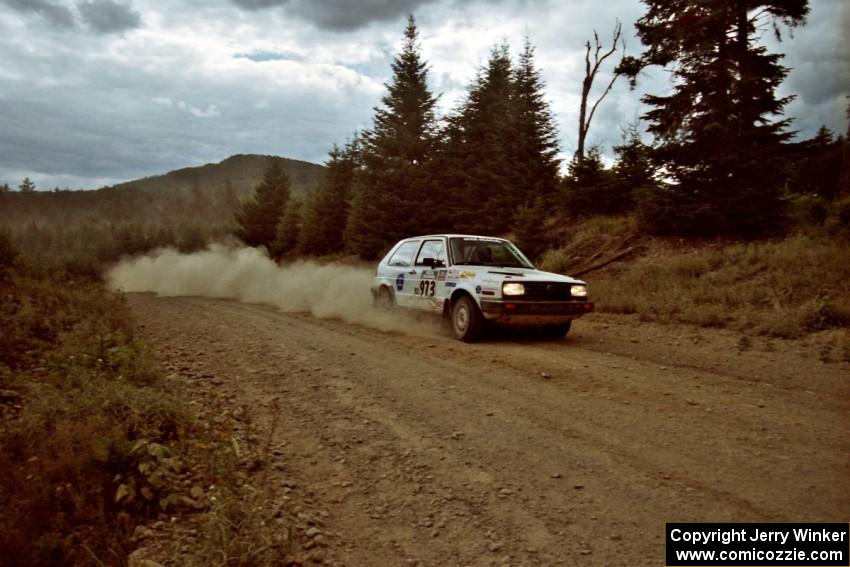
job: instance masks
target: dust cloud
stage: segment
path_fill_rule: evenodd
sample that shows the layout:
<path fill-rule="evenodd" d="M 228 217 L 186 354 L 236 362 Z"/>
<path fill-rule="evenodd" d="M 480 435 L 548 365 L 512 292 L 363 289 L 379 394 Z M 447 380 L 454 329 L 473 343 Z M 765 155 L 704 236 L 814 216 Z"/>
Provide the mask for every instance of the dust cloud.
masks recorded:
<path fill-rule="evenodd" d="M 110 269 L 105 276 L 111 288 L 128 292 L 152 292 L 164 297 L 193 296 L 234 299 L 241 302 L 272 305 L 284 312 L 308 312 L 319 318 L 333 318 L 386 331 L 398 331 L 418 335 L 431 335 L 439 333 L 439 321 L 376 310 L 373 306 L 369 289 L 374 277 L 374 271 L 366 268 L 304 261 L 282 266 L 277 264 L 261 249 L 212 245 L 206 251 L 184 254 L 172 249 L 161 249 L 148 255 L 125 260 Z"/>

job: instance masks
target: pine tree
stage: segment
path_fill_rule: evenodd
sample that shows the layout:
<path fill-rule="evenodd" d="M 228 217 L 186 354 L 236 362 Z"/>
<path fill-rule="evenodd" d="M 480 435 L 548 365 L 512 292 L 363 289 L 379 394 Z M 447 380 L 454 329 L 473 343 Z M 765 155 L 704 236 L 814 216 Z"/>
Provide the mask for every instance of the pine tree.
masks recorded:
<path fill-rule="evenodd" d="M 543 230 L 548 211 L 543 196 L 538 196 L 532 201 L 519 207 L 514 214 L 511 229 L 514 235 L 514 241 L 529 258 L 534 259 L 546 248 L 549 243 L 543 236 L 547 233 Z"/>
<path fill-rule="evenodd" d="M 244 203 L 235 214 L 237 226 L 235 233 L 247 246 L 265 246 L 270 249 L 277 238 L 277 225 L 284 213 L 290 194 L 290 182 L 288 176 L 284 173 L 276 159 L 271 158 L 265 171 L 263 179 L 256 187 L 252 198 Z"/>
<path fill-rule="evenodd" d="M 612 191 L 612 173 L 604 167 L 600 148 L 594 145 L 587 150 L 583 159 L 577 153 L 568 165 L 568 177 L 564 180 L 565 190 L 565 199 L 568 212 L 577 216 L 583 216 L 597 214 L 608 214 L 620 211 L 622 206 L 619 196 Z"/>
<path fill-rule="evenodd" d="M 631 124 L 623 132 L 623 143 L 613 148 L 617 160 L 612 170 L 613 176 L 611 184 L 612 197 L 617 201 L 613 209 L 618 212 L 633 209 L 635 202 L 636 192 L 640 189 L 654 186 L 655 169 L 651 160 L 651 148 L 643 142 L 637 124 Z"/>
<path fill-rule="evenodd" d="M 329 159 L 326 163 L 327 171 L 324 181 L 318 189 L 307 198 L 302 211 L 302 224 L 297 247 L 299 254 L 322 255 L 341 251 L 344 245 L 343 236 L 350 203 L 353 178 L 356 165 L 356 139 L 343 149 L 334 145 L 329 153 Z"/>
<path fill-rule="evenodd" d="M 27 177 L 26 176 L 19 186 L 19 191 L 23 193 L 30 193 L 35 192 L 36 186 L 34 182 Z"/>
<path fill-rule="evenodd" d="M 553 118 L 543 95 L 543 82 L 534 64 L 534 48 L 527 40 L 517 66 L 512 64 L 507 43 L 492 49 L 488 62 L 479 72 L 464 101 L 448 120 L 447 141 L 441 172 L 445 185 L 452 188 L 452 206 L 456 211 L 454 222 L 466 231 L 490 233 L 504 232 L 518 207 L 530 204 L 541 196 L 549 205 L 554 199 L 558 185 L 557 135 Z"/>
<path fill-rule="evenodd" d="M 516 138 L 519 196 L 525 203 L 542 196 L 545 200 L 554 195 L 558 184 L 559 161 L 556 156 L 559 152 L 556 129 L 553 116 L 544 97 L 544 84 L 534 64 L 534 48 L 527 38 L 523 50 L 520 56 L 515 75 Z"/>
<path fill-rule="evenodd" d="M 836 138 L 826 126 L 822 126 L 813 138 L 806 140 L 795 145 L 795 151 L 791 157 L 792 169 L 787 182 L 789 192 L 818 196 L 828 201 L 834 200 L 838 193 L 841 171 L 842 152 L 845 141 L 840 137 Z"/>
<path fill-rule="evenodd" d="M 675 183 L 665 190 L 664 200 L 681 198 L 680 207 L 691 207 L 693 214 L 680 226 L 668 228 L 675 231 L 711 233 L 758 233 L 777 228 L 781 218 L 782 144 L 791 135 L 787 130 L 789 120 L 778 120 L 791 97 L 776 98 L 775 91 L 787 74 L 787 69 L 780 64 L 781 55 L 769 53 L 758 42 L 757 35 L 767 24 L 781 22 L 789 26 L 802 25 L 808 10 L 807 0 L 643 0 L 648 12 L 636 22 L 637 33 L 648 50 L 638 59 L 627 57 L 618 69 L 634 78 L 646 65 L 658 65 L 672 70 L 673 88 L 670 95 L 645 95 L 642 100 L 654 108 L 645 114 L 658 144 L 655 155 Z"/>
<path fill-rule="evenodd" d="M 452 189 L 453 220 L 464 232 L 491 233 L 503 231 L 509 222 L 517 205 L 522 203 L 522 194 L 515 184 L 518 179 L 518 157 L 514 78 L 507 44 L 493 49 L 486 65 L 478 74 L 461 106 L 448 120 L 447 139 L 443 171 L 444 183 Z"/>
<path fill-rule="evenodd" d="M 291 200 L 288 204 L 276 228 L 276 238 L 272 248 L 272 253 L 275 258 L 280 258 L 295 252 L 298 241 L 301 228 L 301 215 L 302 203 L 297 200 Z"/>
<path fill-rule="evenodd" d="M 387 85 L 388 93 L 382 99 L 383 107 L 376 108 L 372 128 L 363 134 L 362 167 L 354 187 L 354 197 L 346 231 L 346 241 L 351 249 L 364 257 L 374 257 L 384 248 L 400 238 L 418 231 L 436 205 L 434 195 L 438 188 L 428 176 L 428 166 L 438 140 L 435 112 L 436 99 L 427 86 L 427 65 L 421 58 L 418 42 L 418 33 L 414 19 L 410 15 L 405 33 L 405 41 L 401 52 L 392 62 L 393 80 Z"/>

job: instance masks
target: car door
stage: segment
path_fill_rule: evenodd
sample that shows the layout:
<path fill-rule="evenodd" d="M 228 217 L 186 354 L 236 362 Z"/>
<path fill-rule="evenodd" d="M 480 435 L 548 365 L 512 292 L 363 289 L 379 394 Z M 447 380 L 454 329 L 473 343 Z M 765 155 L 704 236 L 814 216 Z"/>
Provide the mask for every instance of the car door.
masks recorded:
<path fill-rule="evenodd" d="M 447 256 L 445 238 L 430 238 L 423 240 L 415 261 L 416 274 L 411 275 L 413 287 L 413 305 L 419 309 L 435 311 L 442 311 L 442 299 L 446 296 L 442 293 L 444 286 L 447 261 Z M 433 266 L 426 263 L 426 259 L 437 261 L 439 265 Z M 441 272 L 443 276 L 442 280 L 439 279 Z"/>
<path fill-rule="evenodd" d="M 418 238 L 402 242 L 388 260 L 386 266 L 386 274 L 393 281 L 396 305 L 413 308 L 414 286 L 419 284 L 417 280 L 414 284 L 414 279 L 419 274 L 415 266 L 415 258 L 421 242 Z"/>

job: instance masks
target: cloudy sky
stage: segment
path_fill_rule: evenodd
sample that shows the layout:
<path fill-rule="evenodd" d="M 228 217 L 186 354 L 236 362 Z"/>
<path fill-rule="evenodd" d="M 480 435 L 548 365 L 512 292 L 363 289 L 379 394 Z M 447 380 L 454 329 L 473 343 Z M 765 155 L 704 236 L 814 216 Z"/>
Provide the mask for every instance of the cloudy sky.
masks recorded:
<path fill-rule="evenodd" d="M 405 16 L 412 11 L 418 19 L 424 56 L 431 66 L 431 85 L 444 111 L 454 108 L 493 45 L 506 39 L 517 52 L 526 33 L 537 47 L 537 61 L 547 85 L 546 95 L 556 115 L 564 157 L 574 152 L 580 83 L 583 75 L 583 44 L 596 28 L 607 39 L 617 18 L 623 22 L 629 54 L 641 51 L 631 25 L 643 13 L 639 0 L 205 0 L 0 0 L 0 181 L 15 186 L 27 175 L 41 187 L 92 188 L 187 166 L 219 161 L 235 153 L 273 154 L 322 163 L 332 142 L 343 142 L 355 131 L 369 126 L 373 107 L 378 104 L 390 74 L 390 61 L 400 45 Z M 850 91 L 850 47 L 843 35 L 850 27 L 850 4 L 844 0 L 812 0 L 809 23 L 779 44 L 766 32 L 764 41 L 788 54 L 785 63 L 793 69 L 781 92 L 798 96 L 786 109 L 801 137 L 810 137 L 822 123 L 839 132 L 846 131 L 845 97 Z M 609 152 L 620 139 L 621 128 L 641 115 L 640 94 L 665 89 L 666 73 L 656 70 L 643 77 L 635 93 L 620 81 L 597 112 L 589 138 Z"/>

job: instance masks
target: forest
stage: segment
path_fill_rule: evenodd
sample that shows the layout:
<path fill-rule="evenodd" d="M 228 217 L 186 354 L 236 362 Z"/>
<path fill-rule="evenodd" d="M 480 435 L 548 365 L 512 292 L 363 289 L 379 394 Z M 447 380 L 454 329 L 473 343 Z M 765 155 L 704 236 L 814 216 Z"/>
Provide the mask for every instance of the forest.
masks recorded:
<path fill-rule="evenodd" d="M 244 483 L 235 456 L 220 448 L 237 444 L 226 430 L 196 418 L 171 372 L 166 376 L 133 322 L 124 295 L 105 290 L 103 271 L 126 257 L 171 247 L 190 254 L 215 242 L 262 247 L 278 262 L 312 257 L 321 261 L 372 262 L 401 237 L 436 232 L 473 233 L 511 237 L 543 269 L 587 278 L 598 312 L 611 320 L 716 327 L 735 334 L 738 355 L 758 342 L 763 354 L 787 347 L 796 338 L 824 364 L 850 363 L 850 129 L 835 133 L 824 126 L 810 139 L 795 137 L 793 120 L 784 111 L 793 96 L 776 95 L 789 70 L 757 40 L 766 29 L 781 35 L 806 24 L 808 1 L 644 0 L 645 12 L 635 25 L 645 51 L 638 55 L 619 54 L 619 26 L 609 47 L 595 37 L 587 43 L 577 151 L 566 161 L 530 39 L 515 56 L 507 43 L 496 43 L 455 109 L 441 116 L 413 17 L 409 17 L 384 95 L 368 127 L 331 146 L 324 166 L 266 155 L 234 155 L 220 162 L 89 191 L 45 190 L 26 178 L 18 186 L 0 185 L 0 451 L 0 505 L 11 512 L 0 519 L 0 565 L 55 564 L 124 564 L 148 519 L 198 510 L 190 477 L 218 486 L 224 496 L 200 537 L 206 553 L 196 564 L 212 565 L 225 549 L 238 565 L 263 565 L 279 559 L 276 524 L 266 523 L 255 501 L 243 503 Z M 611 81 L 628 81 L 649 109 L 637 122 L 625 125 L 609 162 L 603 148 L 585 144 L 594 117 L 605 112 L 606 84 L 592 86 L 601 65 L 612 66 Z M 649 68 L 663 69 L 671 75 L 669 92 L 642 92 L 641 76 Z M 259 561 L 258 552 L 278 559 Z"/>
<path fill-rule="evenodd" d="M 638 34 L 648 49 L 639 57 L 623 56 L 614 73 L 638 87 L 641 70 L 657 65 L 673 71 L 674 85 L 671 95 L 644 94 L 643 99 L 652 109 L 643 117 L 653 141 L 644 141 L 639 123 L 624 127 L 622 143 L 613 148 L 617 160 L 606 168 L 600 147 L 579 148 L 562 176 L 557 135 L 532 47 L 528 40 L 515 62 L 507 44 L 496 45 L 459 106 L 447 116 L 436 116 L 436 96 L 428 89 L 428 65 L 419 52 L 415 20 L 409 19 L 402 50 L 392 64 L 393 78 L 369 129 L 355 134 L 346 144 L 330 149 L 325 182 L 303 200 L 289 197 L 286 177 L 271 167 L 251 200 L 237 214 L 237 233 L 249 246 L 265 245 L 274 257 L 351 253 L 372 260 L 401 237 L 430 232 L 511 233 L 534 257 L 554 244 L 544 226 L 561 226 L 595 215 L 634 214 L 641 234 L 750 239 L 787 234 L 802 226 L 821 226 L 829 235 L 846 234 L 850 213 L 850 179 L 847 138 L 822 127 L 814 138 L 792 142 L 791 120 L 782 114 L 791 97 L 777 98 L 775 91 L 788 72 L 777 53 L 768 53 L 753 37 L 770 22 L 789 28 L 805 24 L 807 2 L 770 3 L 754 16 L 725 4 L 709 9 L 686 2 L 646 2 L 649 11 L 637 23 Z M 685 19 L 705 35 L 682 33 Z M 590 125 L 582 108 L 581 140 Z M 589 55 L 586 83 L 592 80 Z"/>
<path fill-rule="evenodd" d="M 684 2 L 646 2 L 647 11 L 636 25 L 645 53 L 615 60 L 619 26 L 609 51 L 596 39 L 587 49 L 578 149 L 566 165 L 561 163 L 555 122 L 529 39 L 514 60 L 507 43 L 496 44 L 460 103 L 446 117 L 436 114 L 437 97 L 428 86 L 429 64 L 422 57 L 416 24 L 410 16 L 401 47 L 392 64 L 392 78 L 370 127 L 331 147 L 324 167 L 280 158 L 235 155 L 218 165 L 191 168 L 95 191 L 38 191 L 28 178 L 18 188 L 0 187 L 0 223 L 29 254 L 67 260 L 75 271 L 93 272 L 116 259 L 170 245 L 189 252 L 233 234 L 250 246 L 265 246 L 274 258 L 352 254 L 370 261 L 403 236 L 432 232 L 510 234 L 534 257 L 555 246 L 564 226 L 598 215 L 631 215 L 641 234 L 689 237 L 751 239 L 792 233 L 800 227 L 822 227 L 828 236 L 846 234 L 850 213 L 850 180 L 847 135 L 823 127 L 811 139 L 793 140 L 793 121 L 782 113 L 792 97 L 777 97 L 776 90 L 788 73 L 779 53 L 769 53 L 755 39 L 767 26 L 775 25 L 777 34 L 805 24 L 808 2 L 765 3 L 764 10 L 736 11 L 734 3 L 707 8 Z M 673 72 L 671 95 L 644 93 L 641 98 L 651 109 L 637 122 L 625 125 L 610 168 L 603 161 L 603 148 L 583 144 L 603 95 L 593 104 L 586 98 L 601 64 L 615 65 L 612 80 L 629 80 L 638 95 L 641 71 L 655 65 Z M 685 23 L 706 31 L 700 36 L 678 32 Z"/>

